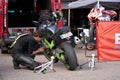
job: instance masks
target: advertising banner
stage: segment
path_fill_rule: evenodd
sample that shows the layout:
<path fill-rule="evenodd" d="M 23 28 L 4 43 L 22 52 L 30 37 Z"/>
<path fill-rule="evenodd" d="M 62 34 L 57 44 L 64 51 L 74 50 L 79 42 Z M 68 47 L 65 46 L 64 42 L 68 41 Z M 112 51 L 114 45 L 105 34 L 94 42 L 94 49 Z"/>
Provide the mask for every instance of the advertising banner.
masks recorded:
<path fill-rule="evenodd" d="M 98 60 L 120 60 L 120 21 L 105 21 L 103 22 L 99 22 L 97 28 L 97 50 Z"/>
<path fill-rule="evenodd" d="M 30 32 L 34 32 L 36 29 L 36 27 L 15 27 L 11 28 L 8 28 L 8 30 L 10 34 L 13 33 L 24 32 L 28 32 L 26 33 Z"/>

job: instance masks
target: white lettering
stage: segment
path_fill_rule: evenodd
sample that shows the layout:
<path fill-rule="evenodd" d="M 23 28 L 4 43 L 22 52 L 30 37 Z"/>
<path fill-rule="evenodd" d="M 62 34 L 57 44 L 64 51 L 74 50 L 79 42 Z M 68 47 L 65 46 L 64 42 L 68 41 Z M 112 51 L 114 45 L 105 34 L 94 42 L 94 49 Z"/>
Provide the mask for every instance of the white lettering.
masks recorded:
<path fill-rule="evenodd" d="M 115 33 L 115 44 L 120 44 L 120 33 Z"/>

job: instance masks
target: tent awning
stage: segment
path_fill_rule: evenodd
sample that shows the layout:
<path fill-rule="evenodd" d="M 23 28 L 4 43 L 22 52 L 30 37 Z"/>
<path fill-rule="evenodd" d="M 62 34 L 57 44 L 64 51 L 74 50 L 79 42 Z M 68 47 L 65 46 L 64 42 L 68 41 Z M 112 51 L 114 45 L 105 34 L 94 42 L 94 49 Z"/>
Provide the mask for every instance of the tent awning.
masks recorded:
<path fill-rule="evenodd" d="M 69 2 L 63 2 L 62 5 L 62 9 L 69 9 L 69 5 L 68 7 Z"/>
<path fill-rule="evenodd" d="M 92 8 L 98 1 L 98 0 L 77 0 L 79 1 L 71 2 L 69 3 L 68 6 L 70 9 L 77 8 Z M 99 0 L 99 1 L 100 4 L 106 8 L 111 9 L 120 9 L 120 0 Z"/>

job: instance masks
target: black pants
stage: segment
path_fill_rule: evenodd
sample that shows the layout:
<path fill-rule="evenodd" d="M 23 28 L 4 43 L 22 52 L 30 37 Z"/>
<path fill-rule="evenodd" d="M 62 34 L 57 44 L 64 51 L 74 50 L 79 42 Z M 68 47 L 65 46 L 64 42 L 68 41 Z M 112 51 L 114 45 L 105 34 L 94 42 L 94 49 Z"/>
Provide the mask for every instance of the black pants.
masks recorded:
<path fill-rule="evenodd" d="M 21 53 L 17 54 L 12 54 L 13 60 L 13 65 L 16 66 L 20 65 L 20 64 L 25 66 L 33 70 L 34 68 L 38 66 L 38 63 L 34 60 L 34 56 L 31 56 L 33 57 L 23 54 L 19 54 Z"/>

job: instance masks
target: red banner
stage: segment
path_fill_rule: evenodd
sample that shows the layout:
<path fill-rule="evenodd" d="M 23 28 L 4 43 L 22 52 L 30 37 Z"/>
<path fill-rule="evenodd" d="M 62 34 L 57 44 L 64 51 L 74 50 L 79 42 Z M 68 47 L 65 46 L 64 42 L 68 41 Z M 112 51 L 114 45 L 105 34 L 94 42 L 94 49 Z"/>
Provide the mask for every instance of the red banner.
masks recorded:
<path fill-rule="evenodd" d="M 98 60 L 120 60 L 120 21 L 106 21 L 104 22 L 99 22 L 97 28 L 97 48 Z"/>

